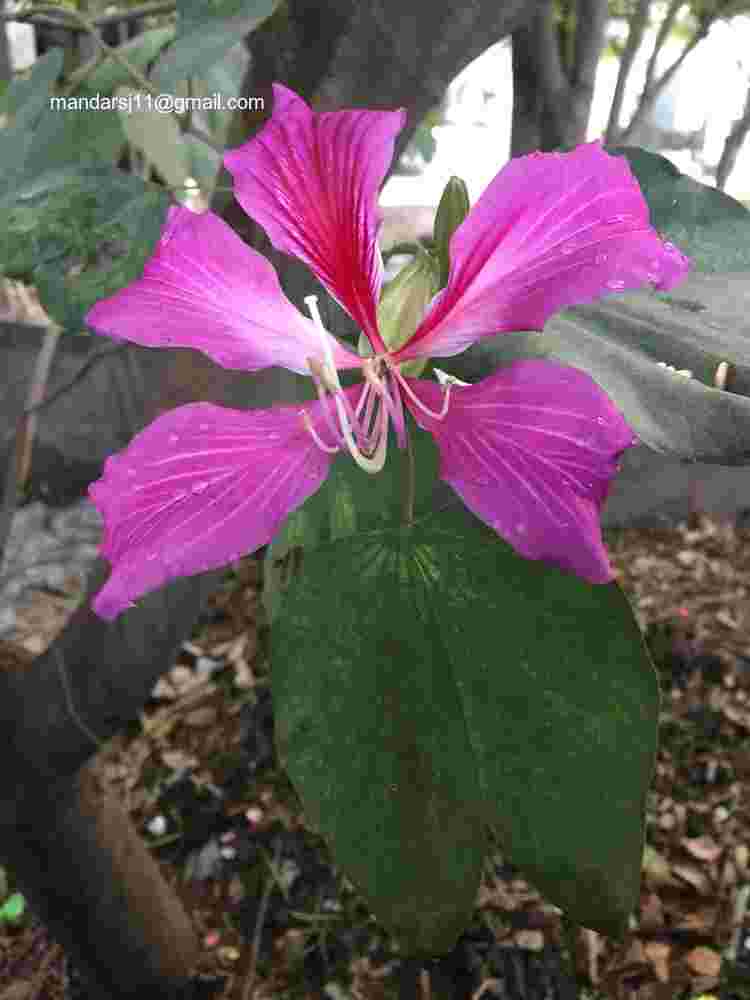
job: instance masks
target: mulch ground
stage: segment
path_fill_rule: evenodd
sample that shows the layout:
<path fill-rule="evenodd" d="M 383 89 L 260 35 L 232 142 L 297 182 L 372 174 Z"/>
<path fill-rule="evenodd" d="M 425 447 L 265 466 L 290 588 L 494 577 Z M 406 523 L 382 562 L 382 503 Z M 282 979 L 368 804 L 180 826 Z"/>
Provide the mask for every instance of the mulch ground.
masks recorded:
<path fill-rule="evenodd" d="M 606 533 L 613 562 L 649 643 L 662 680 L 661 745 L 649 805 L 640 908 L 624 941 L 610 941 L 589 930 L 567 930 L 558 910 L 542 898 L 499 853 L 489 858 L 473 921 L 452 954 L 422 973 L 421 1000 L 433 995 L 504 1000 L 574 997 L 658 1000 L 704 996 L 750 998 L 750 951 L 746 948 L 744 918 L 750 887 L 750 800 L 745 779 L 750 773 L 750 530 L 705 517 L 675 527 L 618 529 Z M 349 882 L 331 865 L 324 843 L 307 829 L 295 793 L 275 762 L 259 563 L 249 558 L 235 565 L 169 675 L 160 680 L 138 723 L 112 741 L 99 755 L 99 769 L 122 800 L 190 912 L 204 946 L 198 969 L 209 994 L 234 1000 L 285 996 L 375 1000 L 398 995 L 400 960 L 394 944 L 376 924 Z M 29 912 L 0 929 L 0 1000 L 50 1000 L 66 996 L 64 955 Z M 17 641 L 36 654 L 45 648 L 81 597 L 73 580 L 64 594 L 39 593 L 20 618 Z M 6 895 L 13 891 L 12 873 L 7 873 Z"/>

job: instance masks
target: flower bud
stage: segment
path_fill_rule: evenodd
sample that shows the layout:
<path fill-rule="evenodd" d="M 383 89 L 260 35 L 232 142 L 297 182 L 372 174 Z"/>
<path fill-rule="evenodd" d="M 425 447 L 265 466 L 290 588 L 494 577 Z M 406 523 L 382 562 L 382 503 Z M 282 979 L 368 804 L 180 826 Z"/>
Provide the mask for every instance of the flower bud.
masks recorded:
<path fill-rule="evenodd" d="M 415 332 L 438 288 L 438 277 L 436 263 L 429 253 L 420 248 L 415 258 L 400 271 L 384 288 L 377 312 L 379 332 L 389 351 L 394 352 L 403 346 Z M 417 375 L 425 368 L 426 361 L 410 362 L 406 374 Z"/>
<path fill-rule="evenodd" d="M 450 264 L 449 255 L 449 245 L 452 235 L 468 214 L 470 209 L 468 190 L 464 181 L 455 176 L 450 178 L 442 194 L 437 211 L 434 229 L 434 251 L 438 259 L 440 268 L 439 275 L 439 287 L 443 288 L 447 284 Z"/>

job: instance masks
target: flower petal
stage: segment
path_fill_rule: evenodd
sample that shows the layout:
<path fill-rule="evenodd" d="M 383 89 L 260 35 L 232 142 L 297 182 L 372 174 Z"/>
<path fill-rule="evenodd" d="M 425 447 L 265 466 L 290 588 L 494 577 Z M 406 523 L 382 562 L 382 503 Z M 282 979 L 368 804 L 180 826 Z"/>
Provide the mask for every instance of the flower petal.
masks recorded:
<path fill-rule="evenodd" d="M 253 371 L 276 365 L 308 375 L 307 357 L 323 357 L 321 335 L 313 322 L 302 315 L 283 294 L 270 261 L 251 248 L 219 217 L 210 211 L 199 215 L 183 207 L 173 207 L 155 252 L 145 266 L 143 276 L 110 297 L 97 303 L 87 314 L 86 321 L 98 333 L 152 347 L 186 347 L 200 350 L 225 368 Z M 361 360 L 330 336 L 334 358 L 339 368 L 357 367 Z"/>
<path fill-rule="evenodd" d="M 103 477 L 89 487 L 90 496 L 104 518 L 105 531 L 101 554 L 112 563 L 112 574 L 93 602 L 94 612 L 106 619 L 113 619 L 140 596 L 159 587 L 171 579 L 219 567 L 270 542 L 284 518 L 320 487 L 328 472 L 333 456 L 319 449 L 303 424 L 300 404 L 264 410 L 237 411 L 202 402 L 183 406 L 162 415 L 136 436 L 125 450 L 106 460 Z M 324 442 L 329 442 L 320 401 L 303 405 L 313 427 Z"/>
<path fill-rule="evenodd" d="M 685 277 L 691 263 L 674 245 L 663 241 L 650 225 L 648 206 L 625 158 L 608 155 L 596 141 L 566 153 L 535 153 L 510 161 L 493 180 L 451 239 L 449 284 L 433 301 L 432 307 L 410 341 L 394 357 L 400 361 L 420 356 L 443 357 L 459 353 L 480 337 L 506 331 L 541 330 L 550 315 L 566 307 L 587 303 L 605 294 L 637 288 L 651 281 L 658 289 L 669 289 Z"/>
<path fill-rule="evenodd" d="M 301 258 L 380 350 L 375 311 L 382 279 L 382 262 L 377 242 L 377 195 L 393 155 L 395 137 L 405 124 L 405 111 L 349 111 L 314 113 L 302 99 L 282 85 L 274 84 L 273 115 L 256 137 L 224 156 L 224 164 L 235 180 L 235 196 L 245 211 L 264 227 L 275 248 Z"/>
<path fill-rule="evenodd" d="M 532 559 L 542 559 L 594 583 L 608 582 L 613 576 L 601 537 L 599 514 L 617 467 L 617 457 L 637 440 L 611 400 L 589 376 L 578 369 L 551 362 L 532 360 L 514 363 L 472 386 L 453 386 L 446 417 L 441 421 L 427 416 L 412 403 L 410 407 L 419 426 L 434 434 L 440 453 L 440 476 L 461 496 L 466 506 L 510 543 L 519 554 Z M 443 388 L 425 380 L 409 380 L 410 387 L 422 403 L 434 411 L 441 407 Z"/>

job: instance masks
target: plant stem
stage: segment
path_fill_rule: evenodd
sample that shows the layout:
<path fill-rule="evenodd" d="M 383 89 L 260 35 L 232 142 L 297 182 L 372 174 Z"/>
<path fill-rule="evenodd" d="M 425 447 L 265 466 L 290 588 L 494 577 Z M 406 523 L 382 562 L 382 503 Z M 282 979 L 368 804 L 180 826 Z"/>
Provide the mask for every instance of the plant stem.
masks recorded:
<path fill-rule="evenodd" d="M 404 481 L 403 508 L 403 524 L 410 525 L 413 523 L 414 515 L 415 491 L 415 464 L 414 453 L 411 436 L 407 432 L 406 439 L 405 470 Z"/>

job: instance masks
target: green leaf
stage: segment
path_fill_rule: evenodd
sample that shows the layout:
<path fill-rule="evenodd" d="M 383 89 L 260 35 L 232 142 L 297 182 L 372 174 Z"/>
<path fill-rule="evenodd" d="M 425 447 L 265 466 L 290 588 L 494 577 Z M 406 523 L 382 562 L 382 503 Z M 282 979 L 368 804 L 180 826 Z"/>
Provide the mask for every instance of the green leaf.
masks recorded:
<path fill-rule="evenodd" d="M 551 567 L 518 557 L 507 544 L 473 518 L 471 527 L 461 510 L 445 511 L 433 524 L 447 534 L 433 543 L 441 588 L 437 621 L 455 673 L 486 802 L 486 819 L 497 831 L 506 852 L 542 892 L 578 923 L 607 934 L 621 934 L 638 896 L 644 829 L 644 805 L 655 759 L 659 700 L 658 680 L 627 599 L 616 584 L 593 585 Z"/>
<path fill-rule="evenodd" d="M 620 933 L 637 898 L 643 842 L 644 803 L 655 755 L 659 696 L 656 676 L 627 601 L 616 585 L 594 586 L 542 564 L 520 558 L 491 531 L 461 509 L 429 515 L 409 529 L 383 528 L 311 550 L 272 632 L 273 689 L 279 748 L 308 815 L 332 844 L 334 856 L 365 894 L 378 919 L 401 936 L 407 951 L 430 953 L 449 948 L 467 919 L 476 886 L 481 820 L 496 830 L 510 859 L 575 921 L 608 934 Z"/>
<path fill-rule="evenodd" d="M 26 906 L 24 896 L 19 893 L 13 893 L 0 908 L 0 923 L 7 922 L 14 922 L 20 919 L 25 911 Z"/>
<path fill-rule="evenodd" d="M 32 129 L 39 117 L 49 106 L 49 96 L 55 82 L 62 71 L 64 59 L 64 52 L 58 48 L 53 48 L 34 63 L 29 78 L 16 77 L 11 83 L 3 99 L 4 112 L 10 117 L 10 129 Z"/>
<path fill-rule="evenodd" d="M 116 47 L 116 51 L 126 59 L 130 65 L 144 72 L 150 63 L 154 61 L 162 49 L 174 39 L 176 28 L 172 25 L 151 29 Z M 133 78 L 123 66 L 110 58 L 105 58 L 93 71 L 85 74 L 85 82 L 82 88 L 77 89 L 74 93 L 92 95 L 97 93 L 101 95 L 111 95 L 118 86 L 133 85 Z M 81 70 L 82 76 L 86 69 L 85 65 Z"/>
<path fill-rule="evenodd" d="M 497 831 L 504 851 L 547 896 L 577 922 L 607 934 L 621 934 L 639 891 L 644 804 L 655 755 L 659 696 L 656 675 L 627 601 L 616 585 L 594 586 L 551 567 L 520 558 L 496 535 L 463 510 L 430 515 L 410 529 L 386 529 L 335 542 L 306 554 L 303 569 L 272 632 L 273 688 L 279 750 L 309 816 L 331 842 L 335 857 L 364 893 L 379 920 L 402 937 L 407 951 L 434 952 L 449 947 L 464 925 L 475 888 L 480 819 Z"/>
<path fill-rule="evenodd" d="M 160 58 L 153 73 L 154 83 L 166 91 L 172 91 L 178 82 L 189 77 L 202 76 L 209 67 L 223 59 L 226 53 L 273 13 L 278 0 L 215 0 L 211 3 L 183 0 L 179 4 L 178 38 Z"/>
<path fill-rule="evenodd" d="M 293 577 L 296 567 L 295 551 L 299 548 L 312 548 L 320 542 L 320 529 L 326 514 L 326 497 L 320 491 L 309 499 L 307 503 L 290 514 L 266 551 L 263 566 L 263 586 L 262 599 L 269 623 L 273 623 L 277 617 L 283 597 Z M 317 506 L 314 502 L 317 497 Z"/>
<path fill-rule="evenodd" d="M 66 187 L 37 199 L 20 202 L 8 215 L 8 224 L 0 250 L 0 266 L 7 274 L 28 280 L 36 285 L 42 304 L 54 321 L 70 332 L 80 332 L 86 312 L 97 300 L 118 290 L 139 275 L 159 236 L 169 201 L 167 193 L 149 188 L 140 178 L 109 168 L 100 168 L 80 172 Z"/>
<path fill-rule="evenodd" d="M 54 82 L 62 70 L 63 56 L 62 49 L 53 49 L 35 63 L 30 76 L 26 79 L 17 78 L 11 84 L 3 99 L 3 106 L 10 123 L 0 130 L 0 163 L 2 167 L 0 174 L 0 208 L 13 200 L 18 189 L 28 182 L 29 178 L 26 162 L 40 119 L 50 114 L 49 99 Z"/>
<path fill-rule="evenodd" d="M 403 479 L 407 473 L 408 454 L 397 447 L 392 430 L 385 465 L 380 473 L 372 475 L 358 467 L 348 452 L 340 452 L 333 461 L 328 476 L 319 490 L 291 515 L 277 536 L 282 546 L 289 532 L 294 538 L 294 543 L 307 548 L 361 531 L 400 523 L 403 509 Z M 437 482 L 439 455 L 432 436 L 417 429 L 411 416 L 406 414 L 406 426 L 414 456 L 415 478 L 414 508 L 417 515 L 431 509 L 431 501 Z M 296 519 L 299 514 L 304 514 L 305 533 L 301 536 Z"/>
<path fill-rule="evenodd" d="M 452 176 L 447 183 L 440 200 L 436 215 L 434 227 L 434 251 L 439 261 L 439 287 L 445 287 L 448 283 L 450 264 L 449 244 L 454 233 L 470 212 L 470 203 L 467 185 L 460 177 Z"/>
<path fill-rule="evenodd" d="M 134 99 L 129 109 L 120 112 L 120 121 L 124 132 L 129 142 L 141 151 L 168 184 L 173 187 L 183 186 L 189 175 L 186 150 L 183 143 L 180 127 L 175 117 L 170 113 L 165 113 L 146 106 L 140 107 Z M 116 96 L 126 98 L 135 98 L 137 91 L 127 87 L 119 87 Z"/>
<path fill-rule="evenodd" d="M 377 308 L 378 329 L 387 348 L 393 352 L 403 346 L 411 337 L 419 325 L 431 301 L 439 287 L 439 264 L 433 256 L 419 246 L 414 259 L 403 267 L 384 287 Z M 405 363 L 402 371 L 406 377 L 419 377 L 428 363 L 425 359 Z M 372 349 L 362 333 L 359 342 L 360 354 L 372 356 Z"/>
<path fill-rule="evenodd" d="M 343 540 L 305 555 L 305 574 L 282 610 L 273 631 L 273 690 L 279 751 L 302 798 L 306 817 L 332 841 L 335 859 L 362 890 L 379 920 L 398 937 L 406 953 L 428 955 L 449 950 L 471 916 L 486 848 L 476 771 L 449 664 L 435 637 L 435 626 L 420 564 L 413 556 L 408 538 L 402 549 L 398 533 Z"/>
<path fill-rule="evenodd" d="M 718 189 L 702 184 L 683 174 L 666 157 L 635 147 L 607 147 L 609 153 L 626 157 L 649 206 L 652 225 L 667 239 L 673 242 L 692 259 L 696 270 L 712 272 L 750 271 L 750 213 L 742 204 Z"/>
<path fill-rule="evenodd" d="M 638 437 L 653 450 L 686 460 L 729 465 L 750 465 L 750 399 L 739 393 L 750 393 L 750 353 L 742 327 L 732 322 L 742 292 L 744 277 L 737 276 L 735 297 L 725 291 L 734 276 L 696 276 L 680 288 L 689 296 L 693 287 L 700 300 L 702 284 L 721 285 L 729 304 L 726 316 L 709 310 L 691 313 L 649 292 L 637 292 L 568 311 L 548 320 L 543 333 L 525 332 L 498 335 L 480 341 L 458 357 L 442 359 L 446 370 L 469 382 L 476 381 L 502 366 L 523 358 L 536 357 L 562 362 L 584 370 L 608 393 Z M 728 360 L 735 368 L 731 392 L 715 388 L 713 382 L 719 363 Z M 659 366 L 658 362 L 693 371 L 693 378 L 684 378 Z"/>
<path fill-rule="evenodd" d="M 68 105 L 65 111 L 48 109 L 39 120 L 28 148 L 24 169 L 25 176 L 18 190 L 19 196 L 27 196 L 32 192 L 37 194 L 42 184 L 48 191 L 60 186 L 55 177 L 86 168 L 112 164 L 118 157 L 125 144 L 125 138 L 116 110 L 91 110 L 82 103 L 77 106 Z M 69 99 L 82 102 L 87 98 L 85 91 Z M 105 102 L 114 98 L 104 97 Z"/>

